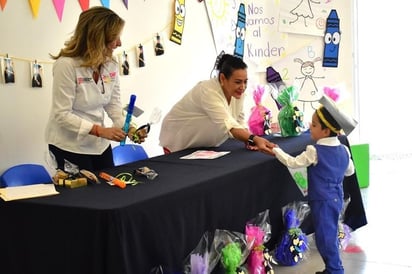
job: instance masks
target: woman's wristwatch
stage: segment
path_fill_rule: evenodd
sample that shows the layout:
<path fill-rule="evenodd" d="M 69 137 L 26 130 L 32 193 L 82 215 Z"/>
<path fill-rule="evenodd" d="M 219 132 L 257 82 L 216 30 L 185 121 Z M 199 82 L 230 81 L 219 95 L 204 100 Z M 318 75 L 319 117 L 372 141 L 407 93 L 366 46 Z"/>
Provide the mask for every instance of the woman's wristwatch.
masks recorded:
<path fill-rule="evenodd" d="M 248 138 L 247 143 L 249 146 L 255 146 L 255 142 L 253 140 L 255 136 L 256 135 L 251 134 Z"/>

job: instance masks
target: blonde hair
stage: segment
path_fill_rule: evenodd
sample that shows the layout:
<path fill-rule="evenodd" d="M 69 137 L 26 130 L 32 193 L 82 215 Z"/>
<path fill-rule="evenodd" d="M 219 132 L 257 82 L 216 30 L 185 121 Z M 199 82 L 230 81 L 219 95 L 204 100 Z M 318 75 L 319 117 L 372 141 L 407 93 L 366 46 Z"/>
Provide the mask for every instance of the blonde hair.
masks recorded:
<path fill-rule="evenodd" d="M 112 58 L 111 53 L 107 47 L 107 45 L 115 40 L 121 32 L 126 22 L 110 9 L 100 6 L 95 6 L 81 13 L 76 27 L 74 33 L 69 40 L 65 42 L 65 47 L 61 49 L 58 55 L 51 55 L 52 59 L 57 59 L 62 56 L 69 57 L 80 57 L 83 61 L 82 66 L 96 68 L 107 61 L 109 57 Z"/>

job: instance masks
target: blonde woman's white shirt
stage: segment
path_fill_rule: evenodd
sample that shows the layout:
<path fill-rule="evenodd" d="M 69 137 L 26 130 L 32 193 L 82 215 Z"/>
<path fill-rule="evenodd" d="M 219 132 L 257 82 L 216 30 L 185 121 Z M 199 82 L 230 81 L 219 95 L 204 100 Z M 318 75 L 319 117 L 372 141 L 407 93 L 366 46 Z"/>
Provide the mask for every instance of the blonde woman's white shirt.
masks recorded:
<path fill-rule="evenodd" d="M 164 117 L 160 133 L 160 145 L 167 148 L 172 151 L 178 151 L 186 148 L 201 147 L 215 147 L 220 145 L 229 138 L 233 137 L 230 133 L 231 128 L 246 128 L 243 109 L 244 95 L 239 99 L 232 97 L 229 105 L 223 91 L 217 78 L 213 78 L 208 80 L 200 82 L 195 86 L 178 102 L 174 105 L 168 114 Z"/>
<path fill-rule="evenodd" d="M 56 146 L 61 149 L 75 153 L 84 154 L 100 154 L 110 145 L 110 141 L 106 139 L 97 137 L 89 134 L 92 128 L 93 124 L 104 126 L 105 112 L 113 122 L 113 126 L 122 127 L 125 119 L 122 112 L 122 106 L 120 98 L 119 73 L 118 64 L 114 61 L 109 61 L 103 65 L 100 71 L 101 74 L 96 84 L 93 78 L 93 70 L 88 67 L 81 67 L 82 60 L 78 58 L 61 57 L 55 61 L 53 68 L 53 80 L 52 103 L 50 116 L 46 129 L 46 142 Z"/>

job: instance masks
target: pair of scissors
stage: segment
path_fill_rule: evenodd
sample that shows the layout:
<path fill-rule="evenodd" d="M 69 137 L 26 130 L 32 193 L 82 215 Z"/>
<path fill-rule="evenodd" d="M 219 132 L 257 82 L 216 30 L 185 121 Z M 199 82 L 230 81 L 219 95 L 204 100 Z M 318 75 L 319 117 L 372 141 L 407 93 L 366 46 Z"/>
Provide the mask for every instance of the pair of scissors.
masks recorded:
<path fill-rule="evenodd" d="M 139 132 L 144 129 L 146 134 L 147 135 L 150 131 L 151 125 L 159 122 L 161 118 L 162 114 L 160 109 L 156 107 L 157 108 L 154 108 L 152 112 L 148 123 L 141 126 L 137 129 L 133 135 L 133 141 L 135 142 L 139 142 L 140 144 L 140 139 Z"/>
<path fill-rule="evenodd" d="M 136 131 L 141 131 L 139 130 L 145 129 L 147 134 L 148 132 L 149 134 L 151 126 L 150 123 L 146 123 L 148 124 L 145 124 L 139 127 Z"/>
<path fill-rule="evenodd" d="M 146 123 L 148 124 L 145 124 L 139 127 L 133 134 L 133 142 L 137 142 L 140 143 L 140 139 L 141 135 L 140 136 L 139 132 L 144 129 L 146 134 L 145 133 L 146 137 L 150 130 L 150 123 Z"/>

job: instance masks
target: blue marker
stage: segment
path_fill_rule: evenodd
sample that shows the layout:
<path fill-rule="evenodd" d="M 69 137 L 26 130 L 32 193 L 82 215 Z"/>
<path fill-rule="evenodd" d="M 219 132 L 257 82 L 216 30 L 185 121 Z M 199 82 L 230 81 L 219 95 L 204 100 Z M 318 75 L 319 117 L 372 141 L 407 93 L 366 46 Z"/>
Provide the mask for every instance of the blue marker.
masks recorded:
<path fill-rule="evenodd" d="M 127 113 L 123 129 L 124 132 L 128 133 L 131 120 L 132 115 L 133 113 L 136 97 L 137 96 L 132 94 L 130 97 L 130 99 L 129 104 L 127 109 Z M 125 139 L 121 140 L 120 145 L 125 145 L 126 140 L 127 136 L 126 135 Z"/>
<path fill-rule="evenodd" d="M 338 65 L 339 45 L 341 37 L 340 30 L 340 24 L 337 12 L 335 9 L 332 9 L 327 19 L 326 24 L 326 29 L 325 33 L 324 40 L 325 45 L 324 46 L 323 67 L 337 67 Z"/>
<path fill-rule="evenodd" d="M 236 29 L 236 36 L 235 43 L 234 56 L 238 57 L 243 59 L 244 49 L 244 43 L 246 32 L 246 20 L 245 7 L 243 3 L 242 2 L 239 6 L 237 22 Z"/>

